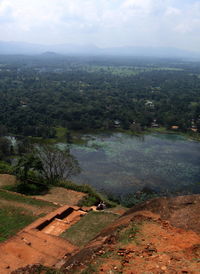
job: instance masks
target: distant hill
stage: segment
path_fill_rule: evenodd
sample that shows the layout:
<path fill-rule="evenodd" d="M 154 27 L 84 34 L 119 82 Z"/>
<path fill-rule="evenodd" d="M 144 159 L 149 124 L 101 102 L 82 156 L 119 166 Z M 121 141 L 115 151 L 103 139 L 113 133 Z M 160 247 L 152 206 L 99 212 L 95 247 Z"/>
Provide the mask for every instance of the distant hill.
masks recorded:
<path fill-rule="evenodd" d="M 45 51 L 46 51 L 44 46 L 37 44 L 33 44 L 21 42 L 8 42 L 0 41 L 0 54 L 39 54 Z"/>
<path fill-rule="evenodd" d="M 32 55 L 36 54 L 55 55 L 55 53 L 61 54 L 76 55 L 115 55 L 119 56 L 119 55 L 123 56 L 156 57 L 172 58 L 176 57 L 189 58 L 196 58 L 200 59 L 200 52 L 192 52 L 176 48 L 168 47 L 122 47 L 104 48 L 100 48 L 96 46 L 91 44 L 87 45 L 61 44 L 53 45 L 48 45 L 36 44 L 21 42 L 15 42 L 11 41 L 11 42 L 0 41 L 0 54 L 25 54 Z"/>

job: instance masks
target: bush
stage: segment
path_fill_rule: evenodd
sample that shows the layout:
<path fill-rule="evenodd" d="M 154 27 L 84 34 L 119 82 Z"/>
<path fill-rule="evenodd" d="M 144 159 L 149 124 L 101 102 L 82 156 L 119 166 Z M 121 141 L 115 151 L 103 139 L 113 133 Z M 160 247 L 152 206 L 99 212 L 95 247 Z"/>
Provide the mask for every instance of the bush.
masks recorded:
<path fill-rule="evenodd" d="M 144 202 L 153 198 L 158 197 L 158 194 L 156 192 L 149 190 L 148 191 L 145 187 L 143 190 L 132 194 L 127 195 L 124 197 L 120 197 L 120 204 L 121 204 L 126 207 L 130 208 L 136 205 Z"/>
<path fill-rule="evenodd" d="M 100 202 L 101 200 L 98 198 L 89 194 L 89 195 L 86 196 L 81 199 L 81 201 L 79 201 L 78 206 L 85 206 L 89 207 L 95 205 L 97 206 Z"/>
<path fill-rule="evenodd" d="M 13 174 L 14 173 L 14 169 L 11 165 L 6 162 L 0 161 L 0 174 Z"/>
<path fill-rule="evenodd" d="M 19 183 L 15 185 L 11 185 L 5 186 L 2 188 L 10 191 L 19 193 L 27 195 L 43 195 L 47 193 L 48 193 L 49 189 L 50 188 L 46 185 L 41 184 L 37 184 L 25 182 L 17 182 Z"/>

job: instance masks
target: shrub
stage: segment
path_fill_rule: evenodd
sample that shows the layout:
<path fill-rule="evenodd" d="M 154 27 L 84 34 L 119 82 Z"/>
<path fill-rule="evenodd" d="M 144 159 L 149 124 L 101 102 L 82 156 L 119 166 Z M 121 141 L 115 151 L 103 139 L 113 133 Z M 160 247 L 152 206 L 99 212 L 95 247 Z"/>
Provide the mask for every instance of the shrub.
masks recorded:
<path fill-rule="evenodd" d="M 0 161 L 0 174 L 13 174 L 14 173 L 14 169 L 11 165 L 6 162 Z"/>
<path fill-rule="evenodd" d="M 49 187 L 47 185 L 39 184 L 29 183 L 19 182 L 18 184 L 10 186 L 5 186 L 4 189 L 15 192 L 27 195 L 42 195 L 46 194 L 49 190 Z"/>

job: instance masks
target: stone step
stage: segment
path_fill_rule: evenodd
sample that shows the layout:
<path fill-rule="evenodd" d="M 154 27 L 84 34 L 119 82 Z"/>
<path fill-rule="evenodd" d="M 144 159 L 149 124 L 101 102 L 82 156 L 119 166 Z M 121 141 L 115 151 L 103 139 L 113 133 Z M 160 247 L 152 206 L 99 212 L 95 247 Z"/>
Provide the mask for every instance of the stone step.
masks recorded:
<path fill-rule="evenodd" d="M 42 230 L 42 232 L 53 235 L 58 236 L 64 232 L 69 226 L 67 223 L 62 220 L 58 219 L 55 219 L 55 220 Z"/>
<path fill-rule="evenodd" d="M 68 222 L 66 223 L 70 223 L 74 221 L 75 218 L 75 220 L 79 218 L 76 217 L 81 217 L 85 215 L 86 213 L 87 215 L 87 212 L 80 210 L 76 210 L 78 211 L 73 211 L 70 215 L 63 219 L 63 221 Z"/>
<path fill-rule="evenodd" d="M 74 224 L 80 220 L 80 218 L 86 214 L 88 214 L 87 213 L 81 210 L 76 210 L 78 211 L 73 211 L 70 215 L 61 220 L 62 219 L 55 219 L 48 225 L 42 230 L 42 232 L 53 235 L 58 236 L 61 234 Z"/>

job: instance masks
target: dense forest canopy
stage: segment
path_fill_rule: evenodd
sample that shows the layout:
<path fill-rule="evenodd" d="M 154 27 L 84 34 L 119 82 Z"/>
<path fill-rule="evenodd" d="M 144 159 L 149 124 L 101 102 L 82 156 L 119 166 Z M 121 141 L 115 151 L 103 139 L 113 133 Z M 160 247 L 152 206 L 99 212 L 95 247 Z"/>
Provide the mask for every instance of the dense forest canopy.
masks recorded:
<path fill-rule="evenodd" d="M 99 56 L 95 57 L 70 57 L 49 53 L 38 56 L 0 56 L 0 135 L 4 136 L 6 132 L 26 136 L 54 137 L 55 133 L 55 127 L 61 126 L 73 130 L 102 129 L 112 129 L 118 127 L 125 129 L 144 129 L 155 124 L 168 127 L 177 126 L 184 131 L 195 127 L 200 132 L 200 62 L 196 62 L 171 59 L 136 58 Z"/>

